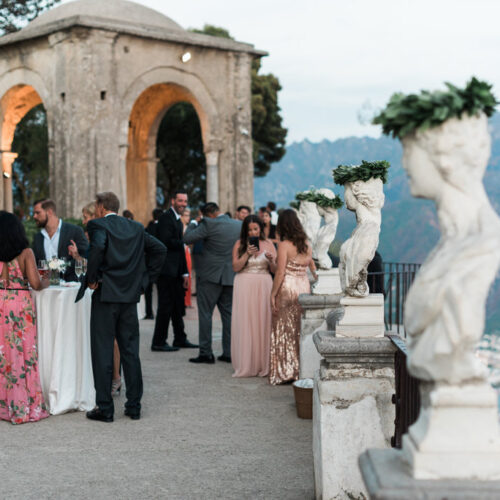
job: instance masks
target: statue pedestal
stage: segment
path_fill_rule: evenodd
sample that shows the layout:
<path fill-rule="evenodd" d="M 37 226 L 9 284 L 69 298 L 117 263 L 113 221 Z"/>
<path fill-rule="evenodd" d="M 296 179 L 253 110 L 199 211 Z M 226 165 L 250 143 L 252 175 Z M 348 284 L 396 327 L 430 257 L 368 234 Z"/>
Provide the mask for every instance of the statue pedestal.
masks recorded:
<path fill-rule="evenodd" d="M 324 295 L 302 294 L 298 297 L 302 310 L 300 340 L 300 350 L 299 379 L 313 378 L 320 365 L 321 357 L 316 348 L 313 341 L 313 335 L 316 331 L 323 330 L 334 330 L 336 321 L 341 315 L 340 300 L 342 295 Z"/>
<path fill-rule="evenodd" d="M 500 441 L 496 392 L 485 382 L 479 381 L 475 384 L 466 384 L 455 386 L 422 382 L 420 386 L 422 405 L 419 417 L 403 438 L 402 450 L 405 461 L 409 464 L 412 477 L 416 479 L 463 479 L 500 480 Z"/>
<path fill-rule="evenodd" d="M 383 294 L 371 294 L 366 297 L 360 298 L 345 296 L 340 300 L 340 304 L 344 307 L 344 315 L 338 323 L 336 327 L 336 337 L 383 337 L 385 332 L 384 315 L 384 298 Z"/>
<path fill-rule="evenodd" d="M 327 270 L 317 270 L 318 278 L 317 282 L 313 285 L 312 294 L 315 295 L 333 295 L 342 293 L 338 268 L 334 268 Z"/>
<path fill-rule="evenodd" d="M 352 498 L 368 498 L 357 464 L 359 454 L 370 447 L 389 448 L 394 428 L 395 409 L 391 401 L 392 396 L 395 391 L 394 376 L 394 346 L 388 338 L 337 338 L 330 332 L 316 332 L 314 336 L 314 342 L 322 358 L 320 369 L 316 372 L 313 396 L 313 444 L 315 491 L 317 499 Z"/>

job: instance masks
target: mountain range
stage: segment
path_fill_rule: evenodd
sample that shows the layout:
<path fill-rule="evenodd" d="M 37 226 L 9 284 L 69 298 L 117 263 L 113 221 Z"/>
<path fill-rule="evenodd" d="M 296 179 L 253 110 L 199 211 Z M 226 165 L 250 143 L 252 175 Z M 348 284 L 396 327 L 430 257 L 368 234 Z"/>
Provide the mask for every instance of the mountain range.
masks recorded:
<path fill-rule="evenodd" d="M 385 262 L 422 262 L 437 242 L 440 234 L 434 204 L 430 201 L 413 198 L 410 194 L 408 182 L 402 166 L 402 148 L 399 141 L 383 136 L 379 138 L 361 137 L 349 137 L 332 141 L 326 140 L 316 143 L 305 140 L 289 144 L 285 155 L 279 163 L 275 164 L 266 176 L 255 179 L 255 203 L 258 208 L 272 199 L 279 207 L 288 207 L 297 192 L 313 187 L 328 187 L 343 198 L 343 188 L 334 184 L 331 170 L 340 164 L 358 164 L 362 161 L 386 160 L 390 162 L 389 179 L 384 188 L 386 198 L 382 213 L 382 223 L 379 250 Z M 489 197 L 496 211 L 500 213 L 500 116 L 496 115 L 490 119 L 490 130 L 492 138 L 492 152 L 484 182 Z M 500 331 L 500 280 L 496 279 L 489 296 L 487 310 L 487 332 Z M 334 248 L 338 248 L 343 241 L 348 238 L 355 226 L 355 215 L 343 207 L 339 212 L 339 223 Z"/>

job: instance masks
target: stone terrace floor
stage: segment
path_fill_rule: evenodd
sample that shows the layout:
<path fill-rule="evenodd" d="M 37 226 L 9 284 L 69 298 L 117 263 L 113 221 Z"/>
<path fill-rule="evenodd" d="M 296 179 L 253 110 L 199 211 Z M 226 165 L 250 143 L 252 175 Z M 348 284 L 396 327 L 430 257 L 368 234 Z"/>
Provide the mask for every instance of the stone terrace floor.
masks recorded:
<path fill-rule="evenodd" d="M 144 381 L 143 411 L 141 420 L 133 421 L 123 415 L 124 393 L 115 399 L 115 421 L 111 424 L 88 421 L 82 411 L 53 417 L 40 422 L 16 426 L 0 421 L 0 496 L 1 500 L 20 499 L 64 499 L 68 498 L 135 499 L 313 499 L 312 440 L 312 421 L 297 418 L 291 386 L 270 387 L 264 379 L 233 379 L 231 365 L 218 362 L 214 365 L 192 365 L 187 359 L 197 354 L 197 350 L 187 349 L 174 353 L 154 353 L 149 350 L 154 321 L 141 321 L 141 353 Z M 186 328 L 190 341 L 197 342 L 196 308 L 187 310 Z M 220 320 L 214 323 L 214 348 L 220 353 Z"/>

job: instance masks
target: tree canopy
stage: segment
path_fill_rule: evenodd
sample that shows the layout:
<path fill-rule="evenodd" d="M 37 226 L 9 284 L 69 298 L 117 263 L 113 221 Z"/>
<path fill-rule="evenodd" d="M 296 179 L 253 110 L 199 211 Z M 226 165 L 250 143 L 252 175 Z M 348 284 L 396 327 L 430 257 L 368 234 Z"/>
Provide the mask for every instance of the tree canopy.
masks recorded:
<path fill-rule="evenodd" d="M 12 174 L 14 205 L 20 215 L 28 214 L 31 206 L 36 199 L 44 198 L 49 196 L 48 172 L 48 132 L 45 109 L 41 103 L 29 111 L 21 121 L 16 128 L 11 150 L 18 153 L 18 158 L 14 161 Z"/>
<path fill-rule="evenodd" d="M 278 93 L 282 88 L 277 77 L 272 74 L 262 75 L 258 73 L 262 65 L 259 58 L 253 60 L 251 72 L 252 112 L 252 129 L 254 172 L 255 176 L 265 176 L 270 169 L 272 164 L 279 161 L 285 155 L 285 149 L 287 129 L 282 126 L 282 119 L 278 102 Z M 193 32 L 226 38 L 234 39 L 226 29 L 208 24 L 202 29 L 192 29 Z"/>
<path fill-rule="evenodd" d="M 28 22 L 34 19 L 43 11 L 52 7 L 61 1 L 59 0 L 0 0 L 0 34 L 5 34 L 14 32 L 19 30 Z"/>
<path fill-rule="evenodd" d="M 186 189 L 190 206 L 199 206 L 205 201 L 206 189 L 206 164 L 202 140 L 200 123 L 196 111 L 192 105 L 188 103 L 181 102 L 174 105 L 168 110 L 160 125 L 157 137 L 157 155 L 159 159 L 157 173 L 157 200 L 159 205 L 167 207 L 174 190 L 181 188 Z"/>

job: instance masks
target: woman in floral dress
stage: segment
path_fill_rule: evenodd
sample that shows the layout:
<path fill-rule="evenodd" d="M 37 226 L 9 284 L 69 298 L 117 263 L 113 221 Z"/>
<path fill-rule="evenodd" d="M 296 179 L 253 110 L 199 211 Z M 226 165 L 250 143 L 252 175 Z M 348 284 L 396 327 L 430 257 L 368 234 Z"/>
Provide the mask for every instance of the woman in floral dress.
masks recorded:
<path fill-rule="evenodd" d="M 15 424 L 37 421 L 48 416 L 41 389 L 38 368 L 35 309 L 28 284 L 36 291 L 48 286 L 48 280 L 39 278 L 34 255 L 29 246 L 22 224 L 15 215 L 0 210 L 0 381 L 0 420 L 8 420 Z"/>

